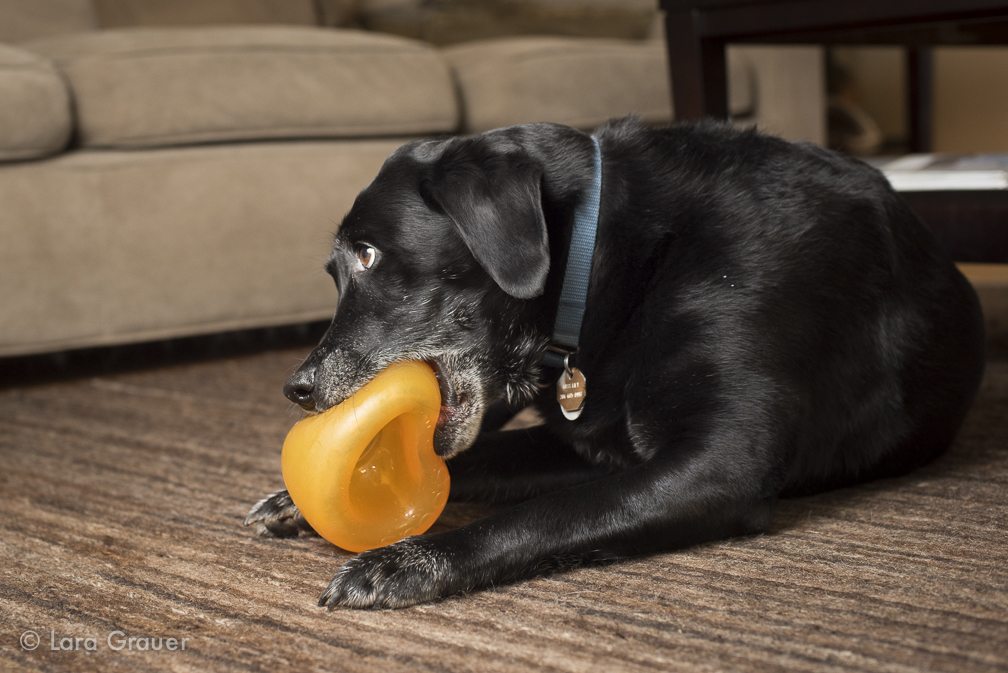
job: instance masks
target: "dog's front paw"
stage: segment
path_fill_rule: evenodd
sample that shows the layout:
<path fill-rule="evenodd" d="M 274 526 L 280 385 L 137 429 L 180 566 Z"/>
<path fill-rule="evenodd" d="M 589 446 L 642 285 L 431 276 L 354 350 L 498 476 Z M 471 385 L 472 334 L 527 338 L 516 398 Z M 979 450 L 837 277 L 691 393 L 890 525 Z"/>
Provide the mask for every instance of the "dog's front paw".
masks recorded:
<path fill-rule="evenodd" d="M 447 554 L 437 549 L 427 538 L 411 537 L 389 546 L 364 552 L 349 560 L 338 572 L 320 598 L 319 605 L 332 609 L 338 606 L 354 608 L 400 608 L 438 599 L 458 591 L 455 575 Z"/>
<path fill-rule="evenodd" d="M 244 521 L 244 526 L 254 526 L 259 535 L 285 538 L 297 536 L 300 532 L 315 533 L 301 514 L 286 490 L 281 490 L 263 498 L 253 505 Z"/>

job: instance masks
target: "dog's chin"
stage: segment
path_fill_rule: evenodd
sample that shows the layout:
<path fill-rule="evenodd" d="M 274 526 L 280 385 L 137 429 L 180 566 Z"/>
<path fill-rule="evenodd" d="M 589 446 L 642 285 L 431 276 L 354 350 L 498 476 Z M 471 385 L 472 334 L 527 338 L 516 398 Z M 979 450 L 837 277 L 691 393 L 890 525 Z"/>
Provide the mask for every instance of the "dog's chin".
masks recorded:
<path fill-rule="evenodd" d="M 474 443 L 481 424 L 482 414 L 467 417 L 463 422 L 458 423 L 444 422 L 439 422 L 435 430 L 433 442 L 435 453 L 441 457 L 447 459 L 451 458 L 466 450 Z"/>
<path fill-rule="evenodd" d="M 447 365 L 441 361 L 435 360 L 431 362 L 437 376 L 442 400 L 440 413 L 436 424 L 434 436 L 434 448 L 436 453 L 443 458 L 450 458 L 470 447 L 474 442 L 481 426 L 485 408 L 482 391 L 478 383 L 479 377 L 475 372 L 459 370 Z"/>

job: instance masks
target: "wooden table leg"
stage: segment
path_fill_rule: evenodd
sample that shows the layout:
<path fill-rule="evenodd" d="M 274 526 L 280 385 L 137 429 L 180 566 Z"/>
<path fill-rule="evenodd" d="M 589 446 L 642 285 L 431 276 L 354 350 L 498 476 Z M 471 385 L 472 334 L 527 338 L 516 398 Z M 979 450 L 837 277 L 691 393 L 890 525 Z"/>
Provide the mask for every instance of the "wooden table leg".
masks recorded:
<path fill-rule="evenodd" d="M 932 143 L 933 68 L 932 53 L 930 47 L 910 47 L 905 50 L 906 58 L 906 68 L 908 139 L 909 151 L 918 153 L 931 151 Z"/>
<path fill-rule="evenodd" d="M 706 116 L 728 118 L 726 45 L 723 41 L 710 38 L 703 38 L 699 30 L 701 17 L 698 11 L 668 12 L 666 18 L 666 40 L 674 115 L 676 119 L 698 119 Z"/>

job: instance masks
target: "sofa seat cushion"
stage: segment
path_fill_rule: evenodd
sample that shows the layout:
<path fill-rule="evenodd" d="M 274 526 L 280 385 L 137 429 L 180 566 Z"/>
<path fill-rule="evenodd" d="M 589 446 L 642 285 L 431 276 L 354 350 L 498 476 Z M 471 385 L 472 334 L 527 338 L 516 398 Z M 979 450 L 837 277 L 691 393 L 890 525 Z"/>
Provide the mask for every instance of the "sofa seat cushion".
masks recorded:
<path fill-rule="evenodd" d="M 0 164 L 0 286 L 4 302 L 0 320 L 0 357 L 307 321 L 330 317 L 338 299 L 334 286 L 321 268 L 332 239 L 332 229 L 402 139 L 343 141 L 265 142 L 140 150 L 72 151 L 46 161 Z"/>
<path fill-rule="evenodd" d="M 460 45 L 446 49 L 445 54 L 455 73 L 462 99 L 464 131 L 476 132 L 507 125 L 535 121 L 554 121 L 585 129 L 594 127 L 612 117 L 634 114 L 649 122 L 668 122 L 672 117 L 665 45 L 660 39 L 639 41 L 553 37 L 520 37 Z M 730 58 L 731 108 L 737 117 L 752 109 L 754 96 L 751 70 L 742 58 Z"/>
<path fill-rule="evenodd" d="M 110 30 L 31 42 L 30 47 L 54 59 L 67 77 L 75 99 L 79 141 L 86 147 L 141 147 L 255 139 L 390 136 L 451 131 L 457 126 L 457 105 L 449 69 L 435 49 L 407 39 L 348 30 L 274 26 L 262 27 L 231 27 Z"/>
<path fill-rule="evenodd" d="M 72 116 L 69 93 L 63 80 L 52 63 L 28 51 L 0 44 L 0 137 L 0 160 L 29 159 L 56 153 L 66 146 L 72 131 Z"/>

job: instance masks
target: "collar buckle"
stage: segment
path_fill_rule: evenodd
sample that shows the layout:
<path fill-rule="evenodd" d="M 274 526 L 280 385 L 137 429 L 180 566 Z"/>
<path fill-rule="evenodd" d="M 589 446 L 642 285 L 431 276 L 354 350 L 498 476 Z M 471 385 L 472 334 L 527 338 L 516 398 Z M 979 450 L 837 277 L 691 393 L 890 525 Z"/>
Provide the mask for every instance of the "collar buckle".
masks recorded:
<path fill-rule="evenodd" d="M 544 353 L 542 362 L 545 366 L 557 369 L 564 369 L 570 375 L 571 371 L 574 366 L 574 359 L 578 349 L 571 349 L 554 344 L 550 344 Z"/>

